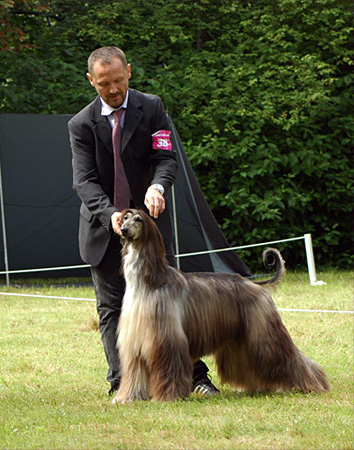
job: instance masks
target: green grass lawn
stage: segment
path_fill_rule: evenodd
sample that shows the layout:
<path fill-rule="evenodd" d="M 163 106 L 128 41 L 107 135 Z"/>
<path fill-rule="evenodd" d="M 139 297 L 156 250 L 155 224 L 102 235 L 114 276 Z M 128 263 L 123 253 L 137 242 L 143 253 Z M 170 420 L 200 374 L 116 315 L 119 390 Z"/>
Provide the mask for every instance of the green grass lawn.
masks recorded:
<path fill-rule="evenodd" d="M 282 393 L 249 395 L 235 392 L 227 385 L 221 387 L 221 396 L 208 399 L 192 396 L 188 400 L 166 403 L 142 402 L 126 405 L 112 405 L 107 393 L 109 387 L 105 380 L 107 368 L 99 333 L 95 327 L 95 302 L 90 302 L 0 295 L 1 330 L 0 335 L 0 449 L 90 449 L 219 449 L 267 449 L 296 450 L 353 449 L 353 314 L 310 313 L 281 311 L 283 320 L 298 347 L 325 368 L 332 384 L 332 391 L 325 394 Z M 279 308 L 342 310 L 353 310 L 353 277 L 351 272 L 327 271 L 317 274 L 317 278 L 326 282 L 325 286 L 310 286 L 307 273 L 289 273 L 273 298 Z M 19 281 L 8 287 L 0 285 L 0 291 L 55 296 L 94 298 L 93 288 L 89 285 L 78 287 L 47 282 L 25 286 Z M 214 383 L 220 386 L 212 358 L 206 358 Z"/>

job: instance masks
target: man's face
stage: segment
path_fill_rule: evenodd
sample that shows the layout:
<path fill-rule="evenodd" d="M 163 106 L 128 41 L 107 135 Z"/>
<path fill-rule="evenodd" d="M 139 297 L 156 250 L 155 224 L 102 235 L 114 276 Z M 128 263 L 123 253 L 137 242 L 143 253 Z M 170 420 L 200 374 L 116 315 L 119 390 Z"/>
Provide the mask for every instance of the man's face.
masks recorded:
<path fill-rule="evenodd" d="M 86 73 L 91 84 L 96 90 L 100 97 L 109 105 L 114 108 L 118 108 L 123 103 L 128 89 L 129 81 L 131 77 L 131 67 L 130 63 L 126 68 L 120 59 L 115 57 L 112 60 L 110 64 L 102 64 L 100 61 L 96 61 L 93 67 L 92 73 Z"/>

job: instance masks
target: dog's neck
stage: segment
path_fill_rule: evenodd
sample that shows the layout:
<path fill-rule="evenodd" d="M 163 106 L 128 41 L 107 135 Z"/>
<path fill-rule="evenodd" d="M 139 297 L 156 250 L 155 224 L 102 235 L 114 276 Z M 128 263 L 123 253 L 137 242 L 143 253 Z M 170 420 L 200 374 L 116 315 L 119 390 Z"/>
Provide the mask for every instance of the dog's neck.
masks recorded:
<path fill-rule="evenodd" d="M 166 276 L 168 268 L 168 263 L 165 257 L 165 254 L 158 254 L 156 245 L 155 247 L 148 239 L 144 244 L 140 241 L 125 242 L 123 249 L 123 272 L 127 285 L 131 287 L 143 284 L 147 289 L 157 289 L 166 283 Z"/>

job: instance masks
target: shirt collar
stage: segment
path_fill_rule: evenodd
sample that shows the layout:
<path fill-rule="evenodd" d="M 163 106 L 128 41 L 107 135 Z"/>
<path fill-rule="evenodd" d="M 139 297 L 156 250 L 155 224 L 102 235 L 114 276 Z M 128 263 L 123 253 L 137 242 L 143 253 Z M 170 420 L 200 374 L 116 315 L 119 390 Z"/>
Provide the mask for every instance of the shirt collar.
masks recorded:
<path fill-rule="evenodd" d="M 108 116 L 112 114 L 113 112 L 117 110 L 117 109 L 113 108 L 109 105 L 100 97 L 101 105 L 101 115 L 104 116 Z M 125 108 L 126 110 L 127 106 L 129 94 L 129 91 L 128 89 L 123 103 L 118 109 Z"/>

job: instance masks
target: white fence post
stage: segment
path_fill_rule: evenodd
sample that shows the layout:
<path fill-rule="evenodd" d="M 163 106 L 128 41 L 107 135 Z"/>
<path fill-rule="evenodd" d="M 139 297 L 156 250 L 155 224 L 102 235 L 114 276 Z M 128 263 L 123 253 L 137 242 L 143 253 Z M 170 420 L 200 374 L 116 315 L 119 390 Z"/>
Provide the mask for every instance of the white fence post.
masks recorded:
<path fill-rule="evenodd" d="M 325 285 L 326 283 L 322 281 L 317 281 L 316 276 L 316 272 L 314 258 L 311 234 L 305 234 L 304 236 L 306 253 L 308 268 L 309 276 L 311 285 Z"/>

